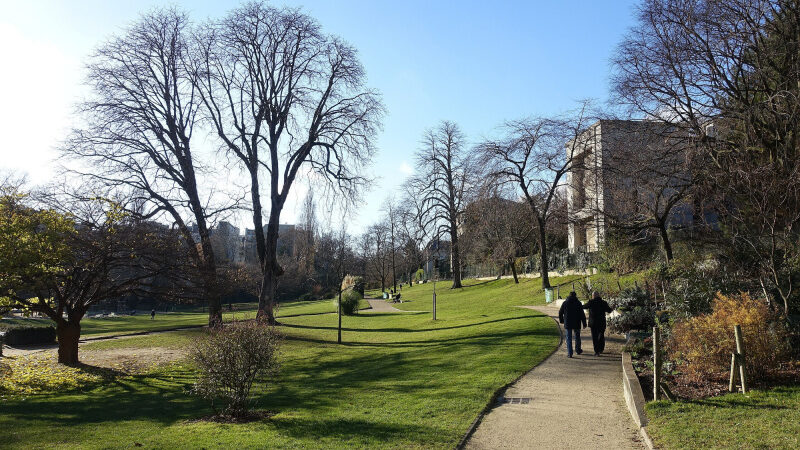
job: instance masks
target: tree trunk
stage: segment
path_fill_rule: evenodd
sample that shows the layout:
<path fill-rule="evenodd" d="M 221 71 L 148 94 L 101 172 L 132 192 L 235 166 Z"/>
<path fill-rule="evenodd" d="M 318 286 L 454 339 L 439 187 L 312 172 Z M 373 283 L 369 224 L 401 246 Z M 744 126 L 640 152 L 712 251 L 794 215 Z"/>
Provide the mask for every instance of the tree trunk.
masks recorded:
<path fill-rule="evenodd" d="M 267 226 L 265 259 L 262 268 L 262 280 L 261 289 L 259 293 L 259 302 L 257 318 L 264 321 L 271 326 L 276 324 L 274 313 L 274 308 L 278 279 L 283 272 L 277 262 L 278 216 L 271 213 L 269 222 Z"/>
<path fill-rule="evenodd" d="M 511 268 L 512 273 L 515 284 L 518 284 L 519 282 L 514 260 L 513 258 L 509 258 L 509 264 Z"/>
<path fill-rule="evenodd" d="M 216 327 L 222 325 L 222 311 L 220 290 L 217 281 L 217 276 L 215 267 L 205 262 L 201 270 L 209 306 L 209 327 Z"/>
<path fill-rule="evenodd" d="M 541 266 L 540 270 L 542 282 L 542 287 L 543 289 L 551 287 L 549 280 L 549 262 L 546 243 L 546 230 L 544 221 L 538 218 L 537 217 L 539 235 L 540 257 L 540 262 Z"/>
<path fill-rule="evenodd" d="M 263 267 L 266 255 L 266 242 L 263 229 L 263 217 L 262 219 L 263 209 L 261 203 L 260 190 L 258 176 L 258 167 L 251 169 L 251 197 L 253 208 L 253 216 L 254 232 L 256 240 L 256 248 L 259 264 Z"/>
<path fill-rule="evenodd" d="M 665 256 L 666 263 L 668 264 L 672 261 L 673 257 L 673 251 L 671 243 L 668 234 L 666 223 L 662 222 L 659 225 L 659 230 L 662 241 L 663 248 Z"/>
<path fill-rule="evenodd" d="M 79 322 L 60 320 L 57 323 L 56 330 L 58 341 L 58 362 L 70 366 L 75 366 L 79 363 L 78 354 L 78 350 L 81 327 Z"/>
<path fill-rule="evenodd" d="M 451 266 L 453 277 L 453 282 L 452 289 L 462 288 L 459 244 L 458 239 L 458 231 L 455 223 L 451 223 L 451 228 L 450 232 L 451 238 Z"/>

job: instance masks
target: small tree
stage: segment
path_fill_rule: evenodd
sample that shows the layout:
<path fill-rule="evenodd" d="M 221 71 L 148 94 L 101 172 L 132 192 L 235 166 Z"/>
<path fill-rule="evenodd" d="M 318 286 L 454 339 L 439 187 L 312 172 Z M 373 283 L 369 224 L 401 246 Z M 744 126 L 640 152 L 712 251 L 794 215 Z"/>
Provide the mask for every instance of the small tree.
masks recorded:
<path fill-rule="evenodd" d="M 528 205 L 536 223 L 540 252 L 540 269 L 543 288 L 549 288 L 549 263 L 547 239 L 548 224 L 556 212 L 553 207 L 560 193 L 565 187 L 566 175 L 582 165 L 580 154 L 588 138 L 583 133 L 590 122 L 589 105 L 586 101 L 577 111 L 564 117 L 552 118 L 524 119 L 508 122 L 503 127 L 505 136 L 499 140 L 484 142 L 477 147 L 481 157 L 482 163 L 499 182 L 516 186 Z"/>
<path fill-rule="evenodd" d="M 180 246 L 179 237 L 156 225 L 134 221 L 124 214 L 120 205 L 106 200 L 90 199 L 71 205 L 63 199 L 53 199 L 51 207 L 38 209 L 29 205 L 29 197 L 13 191 L 0 195 L 0 303 L 43 314 L 55 322 L 59 345 L 58 362 L 75 366 L 78 362 L 78 346 L 81 329 L 80 322 L 90 307 L 100 301 L 121 297 L 127 294 L 151 290 L 154 279 L 170 274 L 180 261 L 185 248 Z M 63 213 L 55 208 L 68 210 Z"/>
<path fill-rule="evenodd" d="M 191 352 L 191 357 L 200 372 L 200 376 L 194 386 L 193 392 L 202 397 L 211 400 L 214 412 L 241 419 L 246 416 L 250 407 L 252 385 L 258 381 L 267 381 L 277 373 L 279 366 L 277 359 L 280 337 L 273 327 L 260 326 L 256 321 L 236 322 L 225 327 L 211 329 L 209 335 L 198 340 Z M 225 406 L 219 411 L 214 404 L 219 399 Z"/>

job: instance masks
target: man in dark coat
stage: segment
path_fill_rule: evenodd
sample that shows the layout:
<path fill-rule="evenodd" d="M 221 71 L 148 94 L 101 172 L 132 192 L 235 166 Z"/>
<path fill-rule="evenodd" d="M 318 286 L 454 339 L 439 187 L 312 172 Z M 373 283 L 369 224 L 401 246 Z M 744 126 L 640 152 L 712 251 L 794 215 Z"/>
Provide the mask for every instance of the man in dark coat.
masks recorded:
<path fill-rule="evenodd" d="M 588 309 L 589 313 L 588 324 L 590 328 L 595 356 L 599 356 L 604 350 L 605 342 L 604 335 L 606 327 L 606 314 L 612 312 L 612 309 L 608 303 L 600 297 L 599 293 L 595 291 L 592 299 L 583 306 L 584 309 Z"/>
<path fill-rule="evenodd" d="M 559 313 L 559 321 L 563 324 L 566 331 L 567 357 L 572 358 L 573 352 L 573 334 L 575 342 L 575 352 L 580 355 L 582 353 L 580 333 L 581 327 L 586 328 L 586 317 L 583 311 L 583 305 L 578 299 L 576 294 L 573 290 L 568 296 L 561 306 Z"/>

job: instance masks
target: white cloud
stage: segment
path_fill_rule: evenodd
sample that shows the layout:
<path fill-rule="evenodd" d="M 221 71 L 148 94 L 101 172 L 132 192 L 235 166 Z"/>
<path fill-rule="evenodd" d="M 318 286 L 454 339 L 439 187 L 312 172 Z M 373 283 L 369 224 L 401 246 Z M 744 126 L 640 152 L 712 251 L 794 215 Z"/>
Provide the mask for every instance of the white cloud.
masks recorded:
<path fill-rule="evenodd" d="M 406 161 L 403 161 L 399 167 L 400 172 L 404 174 L 406 176 L 411 176 L 414 172 L 414 168 L 409 165 Z"/>

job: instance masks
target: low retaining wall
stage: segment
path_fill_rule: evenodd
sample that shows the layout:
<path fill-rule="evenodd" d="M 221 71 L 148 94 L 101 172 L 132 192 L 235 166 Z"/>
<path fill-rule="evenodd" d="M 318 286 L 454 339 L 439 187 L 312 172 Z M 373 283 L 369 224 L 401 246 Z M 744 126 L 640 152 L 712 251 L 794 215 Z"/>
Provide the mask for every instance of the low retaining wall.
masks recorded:
<path fill-rule="evenodd" d="M 645 412 L 645 400 L 643 392 L 637 376 L 633 367 L 630 353 L 626 352 L 622 352 L 622 365 L 623 391 L 627 406 L 633 420 L 639 428 L 643 440 L 646 446 L 652 450 L 655 448 L 646 428 L 648 421 Z"/>

